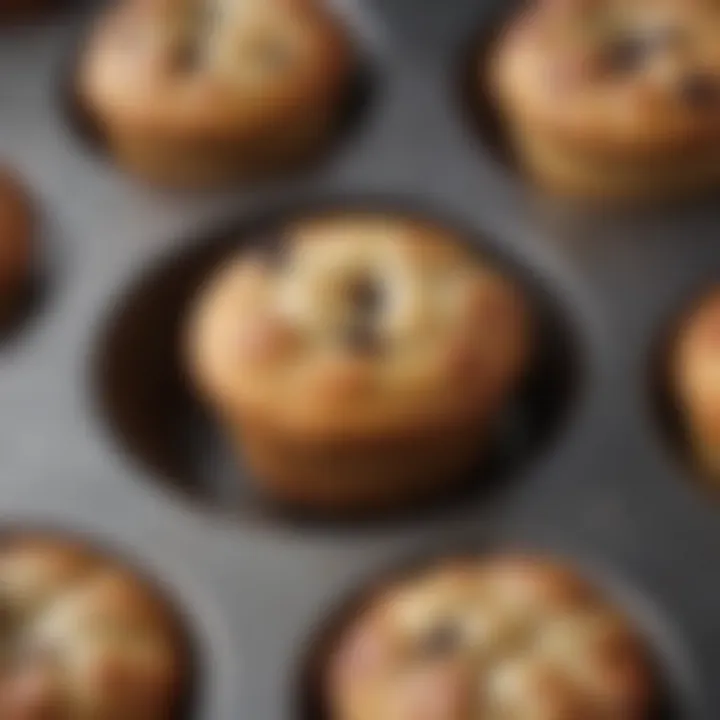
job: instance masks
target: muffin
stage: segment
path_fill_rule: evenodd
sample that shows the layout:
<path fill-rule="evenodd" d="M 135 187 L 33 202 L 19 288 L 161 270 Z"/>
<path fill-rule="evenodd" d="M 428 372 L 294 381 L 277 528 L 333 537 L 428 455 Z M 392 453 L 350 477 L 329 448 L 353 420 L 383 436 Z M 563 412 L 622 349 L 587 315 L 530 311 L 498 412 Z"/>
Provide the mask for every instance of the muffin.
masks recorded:
<path fill-rule="evenodd" d="M 711 187 L 720 183 L 720 7 L 715 0 L 535 0 L 512 22 L 493 49 L 490 65 L 490 86 L 520 162 L 541 185 L 553 191 L 602 198 L 643 198 L 665 196 Z M 479 72 L 484 87 L 488 77 L 485 61 Z"/>
<path fill-rule="evenodd" d="M 531 350 L 530 318 L 523 296 L 515 284 L 481 261 L 450 232 L 422 221 L 380 214 L 358 213 L 320 216 L 290 223 L 274 237 L 265 238 L 264 249 L 242 251 L 211 278 L 195 304 L 189 324 L 189 365 L 192 378 L 218 414 L 267 496 L 285 505 L 312 510 L 359 513 L 420 501 L 457 486 L 487 443 L 496 418 L 523 375 Z"/>
<path fill-rule="evenodd" d="M 672 380 L 673 390 L 682 420 L 697 458 L 702 467 L 711 477 L 720 478 L 720 288 L 715 288 L 686 320 L 682 326 L 672 358 Z"/>
<path fill-rule="evenodd" d="M 16 309 L 30 278 L 32 258 L 32 216 L 30 202 L 24 190 L 15 178 L 0 168 L 0 324 L 6 324 Z"/>
<path fill-rule="evenodd" d="M 296 166 L 318 152 L 328 141 L 341 116 L 354 63 L 346 34 L 321 0 L 237 0 L 221 3 L 208 0 L 121 0 L 100 19 L 79 65 L 79 101 L 122 166 L 158 184 L 203 186 L 234 179 L 253 178 Z"/>
<path fill-rule="evenodd" d="M 641 642 L 622 616 L 568 569 L 537 559 L 504 557 L 488 560 L 449 562 L 386 590 L 370 601 L 332 649 L 324 678 L 324 694 L 329 720 L 590 720 L 650 720 L 654 681 Z"/>
<path fill-rule="evenodd" d="M 41 537 L 20 537 L 4 541 L 0 550 L 0 610 L 2 614 L 0 645 L 3 661 L 0 671 L 0 704 L 3 720 L 126 720 L 168 720 L 176 714 L 180 688 L 184 678 L 184 661 L 170 612 L 161 600 L 125 569 L 73 543 Z"/>

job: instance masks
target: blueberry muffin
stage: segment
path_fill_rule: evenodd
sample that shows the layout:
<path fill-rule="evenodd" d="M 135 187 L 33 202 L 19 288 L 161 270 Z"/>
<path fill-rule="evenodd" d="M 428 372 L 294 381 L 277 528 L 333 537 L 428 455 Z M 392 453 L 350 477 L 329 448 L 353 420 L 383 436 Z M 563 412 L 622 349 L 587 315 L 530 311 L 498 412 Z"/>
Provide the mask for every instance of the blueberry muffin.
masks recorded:
<path fill-rule="evenodd" d="M 100 20 L 79 66 L 79 100 L 122 166 L 160 184 L 197 186 L 263 175 L 295 166 L 316 153 L 330 138 L 342 112 L 354 63 L 346 34 L 321 0 L 120 0 Z"/>
<path fill-rule="evenodd" d="M 712 477 L 720 478 L 720 288 L 712 290 L 682 326 L 672 360 L 672 379 L 673 389 L 683 422 L 694 451 L 703 469 Z"/>
<path fill-rule="evenodd" d="M 504 557 L 485 561 L 458 561 L 446 563 L 383 591 L 362 610 L 331 651 L 324 683 L 328 720 L 573 720 L 650 720 L 653 689 L 652 675 L 641 643 L 625 619 L 591 588 L 565 568 L 537 559 Z"/>
<path fill-rule="evenodd" d="M 195 382 L 218 413 L 269 497 L 300 508 L 359 513 L 420 500 L 457 485 L 487 442 L 495 418 L 518 383 L 528 363 L 531 343 L 529 314 L 519 288 L 458 243 L 453 234 L 431 224 L 390 215 L 357 213 L 321 216 L 292 223 L 265 242 L 265 251 L 244 251 L 218 271 L 200 294 L 189 325 L 190 369 Z"/>
<path fill-rule="evenodd" d="M 33 249 L 31 204 L 24 189 L 12 175 L 0 168 L 0 324 L 6 324 L 15 310 L 28 282 L 31 271 Z"/>
<path fill-rule="evenodd" d="M 0 550 L 0 651 L 3 661 L 0 671 L 0 707 L 3 720 L 169 720 L 176 716 L 180 687 L 184 679 L 184 660 L 168 608 L 150 590 L 126 570 L 73 543 L 42 537 L 20 537 L 3 541 Z"/>
<path fill-rule="evenodd" d="M 587 196 L 625 198 L 666 196 L 719 185 L 720 179 L 720 5 L 712 0 L 533 0 L 502 35 L 491 57 L 490 84 L 520 161 L 541 185 L 556 191 Z M 480 73 L 485 84 L 487 69 L 484 62 Z"/>

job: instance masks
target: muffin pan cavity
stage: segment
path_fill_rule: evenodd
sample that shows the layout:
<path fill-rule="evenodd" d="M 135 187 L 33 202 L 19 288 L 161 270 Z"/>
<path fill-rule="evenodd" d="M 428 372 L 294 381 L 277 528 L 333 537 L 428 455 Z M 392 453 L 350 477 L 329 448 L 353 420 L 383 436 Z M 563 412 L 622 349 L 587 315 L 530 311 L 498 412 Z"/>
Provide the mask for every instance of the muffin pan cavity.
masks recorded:
<path fill-rule="evenodd" d="M 657 200 L 695 195 L 718 187 L 716 155 L 718 113 L 718 69 L 714 35 L 709 29 L 719 20 L 711 5 L 688 5 L 681 1 L 640 7 L 628 13 L 622 3 L 565 3 L 537 2 L 514 8 L 513 16 L 490 56 L 481 53 L 474 96 L 481 110 L 486 101 L 480 88 L 489 85 L 524 172 L 533 184 L 553 194 L 593 200 Z M 682 51 L 692 45 L 692 55 Z"/>
<path fill-rule="evenodd" d="M 478 20 L 461 46 L 456 66 L 456 99 L 468 134 L 472 136 L 477 154 L 486 154 L 507 174 L 519 177 L 520 171 L 512 148 L 502 123 L 496 101 L 492 96 L 490 78 L 490 64 L 493 53 L 517 11 L 517 7 L 489 3 L 490 9 L 485 8 L 482 18 Z"/>
<path fill-rule="evenodd" d="M 535 587 L 550 598 L 554 596 L 568 598 L 569 589 L 551 585 L 554 572 L 564 582 L 568 582 L 567 572 L 591 597 L 597 611 L 611 613 L 620 621 L 639 652 L 650 693 L 649 712 L 641 715 L 644 720 L 681 720 L 694 717 L 704 703 L 694 684 L 693 662 L 679 641 L 675 630 L 662 614 L 642 594 L 621 579 L 590 567 L 581 568 L 565 558 L 512 549 L 476 552 L 463 550 L 413 561 L 369 579 L 367 585 L 339 602 L 339 606 L 312 634 L 299 658 L 297 690 L 299 699 L 297 720 L 339 720 L 329 709 L 327 684 L 335 682 L 341 651 L 345 659 L 363 663 L 373 663 L 379 648 L 376 636 L 373 644 L 367 636 L 369 612 L 386 602 L 402 587 L 404 619 L 411 623 L 408 588 L 419 581 L 426 584 L 435 572 L 435 578 L 481 566 L 509 573 L 506 580 L 517 586 L 520 594 Z M 454 634 L 449 631 L 447 611 L 433 610 L 426 589 L 422 606 L 440 618 L 439 631 L 431 631 L 427 648 L 419 646 L 416 662 L 449 660 L 459 649 L 455 643 L 476 642 L 467 606 L 458 601 L 458 616 L 464 617 L 465 625 L 456 622 Z M 523 653 L 516 637 L 515 644 L 505 644 L 505 654 Z M 462 711 L 456 709 L 452 717 L 471 717 L 469 707 Z M 417 601 L 411 622 L 421 623 Z M 457 634 L 462 626 L 468 634 L 462 638 Z M 364 625 L 364 639 L 358 632 L 359 625 Z M 435 608 L 448 606 L 447 602 L 434 604 Z M 421 693 L 425 688 L 421 684 L 417 689 Z"/>
<path fill-rule="evenodd" d="M 160 152 L 146 169 L 144 163 L 151 148 L 140 153 L 144 158 L 137 164 L 133 158 L 127 158 L 128 169 L 145 176 L 144 180 L 150 184 L 185 189 L 220 188 L 230 185 L 264 185 L 311 173 L 332 160 L 344 144 L 350 141 L 354 133 L 361 131 L 363 120 L 372 109 L 381 80 L 376 54 L 377 42 L 372 28 L 366 17 L 347 8 L 332 6 L 329 13 L 336 21 L 347 46 L 347 74 L 332 113 L 333 117 L 321 142 L 313 141 L 307 151 L 299 151 L 295 160 L 291 152 L 286 163 L 279 154 L 277 160 L 272 156 L 290 134 L 287 130 L 279 133 L 268 161 L 253 157 L 257 147 L 269 142 L 260 135 L 254 143 L 241 138 L 247 147 L 249 168 L 247 172 L 210 173 L 206 180 L 202 174 L 185 179 L 183 168 L 179 167 L 175 173 L 161 168 L 155 178 L 154 164 L 159 162 L 167 168 L 169 160 Z M 81 90 L 82 70 L 88 65 L 87 52 L 88 44 L 97 28 L 100 17 L 95 7 L 95 14 L 88 10 L 86 20 L 78 30 L 75 43 L 62 68 L 60 79 L 60 106 L 69 129 L 79 143 L 94 155 L 114 164 L 108 126 L 91 109 Z M 281 72 L 288 60 L 281 45 L 274 44 L 271 36 L 262 41 L 262 35 L 248 58 L 268 73 Z M 271 102 L 251 97 L 245 104 L 250 107 L 265 106 L 267 115 L 262 124 L 270 129 L 278 122 L 272 118 L 276 111 Z M 179 58 L 177 72 L 186 74 L 190 81 L 197 70 L 189 53 Z M 199 137 L 187 146 L 194 153 L 204 146 L 209 154 L 217 151 L 213 141 Z M 132 28 L 128 28 L 128 43 L 141 42 L 142 38 L 132 37 Z M 228 147 L 222 155 L 231 156 L 237 148 Z M 202 165 L 207 158 L 201 158 L 194 164 Z M 316 124 L 321 127 L 326 120 L 318 119 Z M 332 70 L 333 63 L 327 62 L 327 71 Z"/>
<path fill-rule="evenodd" d="M 5 661 L 0 687 L 3 709 L 14 717 L 37 717 L 67 712 L 76 705 L 103 718 L 131 712 L 175 717 L 183 720 L 195 717 L 199 696 L 197 644 L 189 628 L 189 614 L 178 608 L 165 584 L 151 577 L 145 568 L 115 557 L 108 549 L 95 547 L 90 538 L 58 531 L 6 527 L 0 535 L 0 604 L 4 616 L 0 643 Z M 108 677 L 122 678 L 124 685 L 103 682 Z M 146 666 L 137 666 L 138 653 L 145 653 Z"/>
<path fill-rule="evenodd" d="M 200 287 L 221 262 L 241 248 L 271 249 L 279 227 L 290 220 L 349 212 L 372 215 L 373 204 L 351 203 L 326 209 L 310 208 L 288 210 L 195 242 L 150 270 L 138 283 L 128 289 L 100 335 L 95 372 L 101 412 L 120 446 L 151 473 L 152 478 L 214 508 L 246 515 L 265 507 L 246 480 L 248 470 L 239 470 L 221 433 L 198 402 L 183 368 L 181 354 L 189 309 Z M 529 271 L 497 257 L 490 244 L 472 233 L 458 231 L 458 238 L 468 241 L 509 279 L 518 282 L 530 310 L 535 348 L 529 370 L 521 386 L 494 425 L 490 449 L 458 493 L 435 506 L 445 508 L 470 499 L 477 500 L 511 480 L 549 444 L 561 428 L 581 379 L 582 355 L 573 329 L 567 318 Z M 407 213 L 401 209 L 387 209 L 386 214 L 423 218 L 423 214 Z M 403 516 L 430 507 L 426 501 Z M 331 513 L 307 513 L 319 520 Z M 375 519 L 397 514 L 381 512 Z M 296 515 L 286 507 L 281 514 Z"/>

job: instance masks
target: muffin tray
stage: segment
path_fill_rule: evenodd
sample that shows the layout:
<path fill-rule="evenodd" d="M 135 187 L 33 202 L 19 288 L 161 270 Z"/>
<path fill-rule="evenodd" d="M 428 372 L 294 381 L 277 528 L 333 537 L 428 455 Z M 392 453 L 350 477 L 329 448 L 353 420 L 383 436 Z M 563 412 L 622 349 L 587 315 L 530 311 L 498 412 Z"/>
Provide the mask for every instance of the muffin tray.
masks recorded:
<path fill-rule="evenodd" d="M 257 187 L 198 193 L 169 193 L 148 187 L 119 173 L 69 113 L 68 74 L 94 4 L 83 3 L 43 23 L 2 30 L 0 45 L 0 146 L 4 160 L 23 176 L 38 204 L 41 265 L 32 299 L 0 350 L 0 521 L 3 527 L 53 529 L 81 536 L 136 563 L 164 586 L 185 616 L 194 644 L 197 677 L 188 719 L 319 720 L 312 680 L 322 641 L 355 593 L 413 559 L 493 548 L 515 548 L 564 557 L 605 586 L 643 629 L 656 656 L 668 699 L 663 715 L 667 720 L 720 718 L 720 574 L 716 570 L 720 539 L 718 507 L 687 459 L 661 387 L 661 359 L 678 314 L 720 274 L 720 215 L 709 198 L 675 206 L 613 209 L 540 196 L 526 187 L 498 147 L 495 134 L 471 111 L 466 82 L 471 45 L 492 34 L 500 10 L 509 13 L 511 3 L 474 0 L 336 0 L 366 61 L 367 74 L 343 135 L 324 159 L 301 174 Z M 504 424 L 496 456 L 467 494 L 436 507 L 373 523 L 347 524 L 297 518 L 265 506 L 242 484 L 214 430 L 183 386 L 176 355 L 177 327 L 193 289 L 221 254 L 286 215 L 359 206 L 420 214 L 447 223 L 519 275 L 545 310 L 544 363 Z"/>

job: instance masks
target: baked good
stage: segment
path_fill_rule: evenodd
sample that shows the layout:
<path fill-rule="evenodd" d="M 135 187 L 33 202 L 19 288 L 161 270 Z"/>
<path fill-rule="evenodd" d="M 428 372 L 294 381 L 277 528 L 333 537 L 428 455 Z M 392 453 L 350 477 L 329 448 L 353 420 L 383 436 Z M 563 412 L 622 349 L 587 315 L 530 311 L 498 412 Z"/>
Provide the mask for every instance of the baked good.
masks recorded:
<path fill-rule="evenodd" d="M 6 323 L 15 310 L 30 277 L 33 251 L 32 227 L 33 223 L 30 202 L 25 191 L 14 177 L 8 172 L 0 169 L 0 323 Z"/>
<path fill-rule="evenodd" d="M 252 178 L 295 166 L 318 152 L 332 134 L 342 112 L 353 64 L 351 47 L 337 20 L 320 0 L 122 0 L 101 18 L 80 63 L 79 99 L 121 165 L 155 182 L 173 185 L 206 185 L 239 178 Z"/>
<path fill-rule="evenodd" d="M 190 322 L 189 340 L 191 376 L 220 416 L 268 497 L 299 508 L 357 513 L 411 503 L 457 486 L 487 443 L 493 421 L 528 365 L 531 341 L 529 313 L 519 287 L 481 261 L 449 231 L 419 220 L 375 213 L 335 213 L 293 222 L 265 241 L 264 248 L 243 251 L 213 276 L 198 298 Z"/>
<path fill-rule="evenodd" d="M 602 198 L 642 198 L 667 196 L 719 185 L 720 181 L 720 6 L 712 0 L 533 0 L 507 29 L 493 50 L 490 65 L 490 86 L 520 161 L 541 185 L 553 191 Z M 483 86 L 487 80 L 487 65 L 483 62 L 481 73 Z"/>
<path fill-rule="evenodd" d="M 0 707 L 3 720 L 168 720 L 176 715 L 180 687 L 184 680 L 184 659 L 175 625 L 164 602 L 127 570 L 73 542 L 44 537 L 20 536 L 3 540 L 0 550 L 0 650 L 3 660 L 0 670 Z"/>
<path fill-rule="evenodd" d="M 370 601 L 331 648 L 323 685 L 329 720 L 551 720 L 650 720 L 653 691 L 652 674 L 641 643 L 624 618 L 582 580 L 564 567 L 537 558 L 501 557 L 488 560 L 467 560 L 445 563 L 386 590 Z"/>
<path fill-rule="evenodd" d="M 712 477 L 720 477 L 720 287 L 712 290 L 682 325 L 672 357 L 672 380 L 673 392 L 692 447 L 702 467 Z"/>

